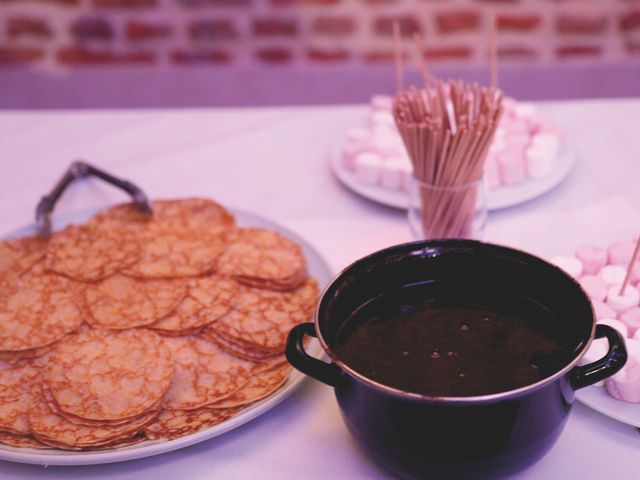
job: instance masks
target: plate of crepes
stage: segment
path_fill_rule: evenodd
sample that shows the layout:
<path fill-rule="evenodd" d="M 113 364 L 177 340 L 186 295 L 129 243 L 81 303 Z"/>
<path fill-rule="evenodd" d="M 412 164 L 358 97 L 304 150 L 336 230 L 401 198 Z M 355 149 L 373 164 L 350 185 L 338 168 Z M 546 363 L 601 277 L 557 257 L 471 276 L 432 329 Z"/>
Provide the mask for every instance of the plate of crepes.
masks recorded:
<path fill-rule="evenodd" d="M 569 173 L 575 161 L 575 156 L 566 146 L 562 129 L 551 119 L 542 113 L 534 104 L 517 101 L 508 97 L 503 100 L 504 112 L 486 159 L 484 172 L 488 195 L 488 209 L 494 210 L 516 205 L 540 196 L 557 186 Z M 344 139 L 328 153 L 330 168 L 341 182 L 350 189 L 364 197 L 385 205 L 402 209 L 407 209 L 410 179 L 412 175 L 412 164 L 397 130 L 391 111 L 393 98 L 388 96 L 378 95 L 372 98 L 366 118 L 361 125 L 352 127 L 347 131 Z"/>
<path fill-rule="evenodd" d="M 590 298 L 598 323 L 606 324 L 618 330 L 624 336 L 629 359 L 622 370 L 604 381 L 576 392 L 576 398 L 588 407 L 617 420 L 640 428 L 640 262 L 636 260 L 631 264 L 638 239 L 623 239 L 604 246 L 588 244 L 579 246 L 573 255 L 560 255 L 549 259 L 554 263 L 576 278 Z M 582 364 L 593 362 L 605 356 L 608 347 L 606 339 L 595 339 L 581 360 Z M 629 271 L 628 281 L 622 293 L 621 288 L 627 275 Z"/>
<path fill-rule="evenodd" d="M 61 465 L 97 464 L 136 459 L 177 449 L 226 433 L 271 409 L 293 391 L 305 376 L 292 370 L 283 355 L 286 336 L 293 325 L 312 319 L 320 287 L 330 280 L 331 270 L 315 249 L 297 235 L 276 224 L 252 214 L 228 210 L 209 198 L 154 201 L 152 217 L 139 211 L 130 203 L 58 220 L 49 239 L 45 241 L 34 235 L 34 227 L 9 234 L 0 244 L 0 459 L 27 463 Z"/>

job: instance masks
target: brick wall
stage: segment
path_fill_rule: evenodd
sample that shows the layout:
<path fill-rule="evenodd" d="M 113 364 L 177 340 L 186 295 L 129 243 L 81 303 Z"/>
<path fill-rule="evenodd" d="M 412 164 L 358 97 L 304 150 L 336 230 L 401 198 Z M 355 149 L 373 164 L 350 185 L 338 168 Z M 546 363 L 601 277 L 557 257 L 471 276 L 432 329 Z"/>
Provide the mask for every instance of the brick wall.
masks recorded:
<path fill-rule="evenodd" d="M 498 32 L 498 48 L 501 64 L 552 64 L 556 62 L 635 62 L 640 60 L 640 1 L 628 0 L 0 0 L 0 69 L 34 67 L 57 70 L 99 65 L 181 66 L 200 65 L 277 65 L 298 66 L 321 65 L 383 65 L 393 60 L 392 24 L 397 19 L 400 23 L 408 59 L 415 60 L 416 52 L 410 39 L 413 32 L 421 32 L 425 39 L 423 54 L 433 65 L 481 65 L 487 62 L 490 19 L 495 15 Z"/>

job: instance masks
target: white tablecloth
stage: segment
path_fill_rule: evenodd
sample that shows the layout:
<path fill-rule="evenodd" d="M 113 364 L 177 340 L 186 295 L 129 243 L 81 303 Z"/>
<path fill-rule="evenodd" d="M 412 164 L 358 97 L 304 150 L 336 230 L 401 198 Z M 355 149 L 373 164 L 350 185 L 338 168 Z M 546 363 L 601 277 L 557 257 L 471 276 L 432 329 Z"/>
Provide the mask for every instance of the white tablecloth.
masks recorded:
<path fill-rule="evenodd" d="M 320 251 L 335 271 L 368 252 L 411 239 L 404 212 L 367 201 L 343 187 L 329 171 L 326 152 L 339 141 L 347 128 L 364 120 L 366 106 L 296 108 L 110 111 L 0 112 L 0 232 L 9 232 L 31 222 L 38 199 L 48 191 L 73 159 L 84 159 L 141 185 L 153 198 L 197 195 L 210 196 L 224 204 L 259 214 L 297 231 Z M 490 213 L 485 240 L 522 248 L 540 255 L 571 254 L 580 242 L 606 243 L 634 236 L 640 229 L 640 130 L 635 119 L 640 118 L 640 99 L 547 103 L 539 106 L 566 129 L 568 146 L 578 157 L 570 176 L 553 191 L 526 204 Z M 0 478 L 212 479 L 259 478 L 388 478 L 357 451 L 343 424 L 331 389 L 309 379 L 291 397 L 263 416 L 223 436 L 172 453 L 118 464 L 78 467 L 47 467 L 0 462 Z M 640 479 L 640 434 L 633 427 L 614 421 L 576 402 L 561 439 L 547 456 L 517 477 L 523 479 L 607 478 Z M 56 216 L 126 200 L 125 195 L 97 181 L 86 181 L 73 186 L 60 201 Z"/>

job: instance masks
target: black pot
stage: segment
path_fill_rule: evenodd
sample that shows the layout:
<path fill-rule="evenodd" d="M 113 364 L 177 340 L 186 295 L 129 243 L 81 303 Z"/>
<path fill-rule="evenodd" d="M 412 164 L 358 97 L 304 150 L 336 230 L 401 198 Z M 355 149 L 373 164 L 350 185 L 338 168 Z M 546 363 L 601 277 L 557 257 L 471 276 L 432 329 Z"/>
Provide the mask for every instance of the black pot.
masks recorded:
<path fill-rule="evenodd" d="M 622 368 L 627 357 L 623 338 L 611 327 L 596 324 L 590 301 L 578 283 L 558 268 L 534 256 L 505 247 L 465 240 L 442 240 L 409 243 L 382 250 L 356 262 L 337 275 L 323 293 L 316 311 L 315 323 L 298 324 L 289 334 L 286 355 L 291 364 L 299 370 L 333 387 L 346 425 L 361 448 L 375 461 L 395 474 L 406 478 L 435 478 L 498 477 L 519 471 L 542 457 L 554 444 L 563 429 L 577 390 L 611 376 Z M 367 301 L 388 290 L 428 279 L 451 280 L 462 277 L 472 283 L 491 285 L 511 291 L 523 292 L 544 306 L 569 325 L 572 344 L 555 372 L 534 384 L 508 391 L 474 397 L 432 397 L 404 391 L 374 382 L 355 371 L 337 357 L 334 350 L 337 332 L 350 313 Z M 576 366 L 595 336 L 608 338 L 609 350 L 605 357 L 588 365 Z M 333 363 L 326 363 L 309 356 L 305 351 L 303 341 L 307 335 L 316 337 Z"/>

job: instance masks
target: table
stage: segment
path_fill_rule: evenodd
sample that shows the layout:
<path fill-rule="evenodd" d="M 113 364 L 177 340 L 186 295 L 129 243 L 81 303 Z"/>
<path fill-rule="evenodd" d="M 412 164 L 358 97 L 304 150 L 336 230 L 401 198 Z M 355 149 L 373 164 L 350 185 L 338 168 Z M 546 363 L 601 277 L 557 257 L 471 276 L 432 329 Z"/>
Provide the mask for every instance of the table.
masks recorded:
<path fill-rule="evenodd" d="M 226 205 L 268 217 L 301 234 L 323 254 L 334 271 L 373 250 L 411 239 L 404 212 L 372 203 L 344 188 L 328 170 L 326 155 L 348 127 L 359 123 L 366 113 L 366 105 L 324 107 L 160 110 L 44 111 L 0 111 L 0 202 L 3 206 L 0 232 L 10 232 L 32 221 L 36 201 L 48 191 L 73 159 L 84 159 L 141 185 L 152 198 L 198 195 L 213 197 Z M 565 127 L 568 143 L 579 158 L 570 176 L 553 191 L 526 204 L 491 213 L 485 240 L 518 247 L 542 256 L 569 254 L 583 241 L 604 244 L 638 234 L 640 213 L 640 132 L 632 120 L 640 117 L 640 99 L 540 103 L 541 109 Z M 330 388 L 308 378 L 294 394 L 270 412 L 232 432 L 194 446 L 159 456 L 117 464 L 80 467 L 45 467 L 0 462 L 0 478 L 186 479 L 305 478 L 389 478 L 357 451 L 344 426 Z M 634 428 L 612 420 L 576 403 L 561 439 L 544 459 L 516 477 L 520 479 L 595 478 L 637 479 L 640 471 L 640 433 Z M 55 214 L 61 215 L 125 200 L 124 194 L 91 179 L 73 186 L 60 201 Z"/>

